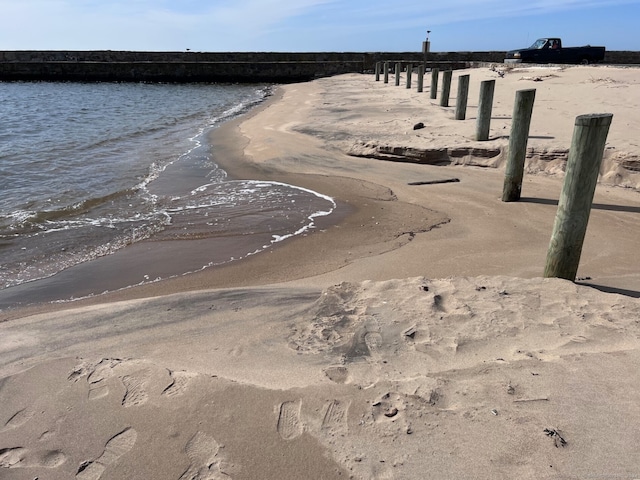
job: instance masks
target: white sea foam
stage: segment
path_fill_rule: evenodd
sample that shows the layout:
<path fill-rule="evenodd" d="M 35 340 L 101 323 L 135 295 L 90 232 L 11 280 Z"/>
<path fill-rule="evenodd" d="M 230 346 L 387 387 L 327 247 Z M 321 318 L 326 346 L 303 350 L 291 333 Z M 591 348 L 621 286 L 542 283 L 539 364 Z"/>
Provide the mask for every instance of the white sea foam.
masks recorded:
<path fill-rule="evenodd" d="M 200 265 L 184 269 L 190 272 L 257 254 L 275 244 L 315 228 L 315 219 L 329 214 L 337 207 L 332 198 L 307 189 L 282 183 L 249 180 L 226 182 L 226 173 L 212 162 L 206 138 L 211 128 L 245 111 L 263 99 L 269 90 L 245 86 L 190 85 L 48 84 L 8 84 L 9 101 L 2 104 L 9 120 L 0 126 L 0 134 L 11 132 L 12 143 L 2 143 L 0 175 L 4 183 L 0 193 L 0 239 L 3 243 L 0 252 L 0 288 L 50 276 L 74 265 L 117 252 L 129 245 L 156 235 L 165 235 L 167 239 L 224 235 L 255 235 L 258 243 L 232 253 L 229 257 L 203 258 Z M 202 177 L 202 184 L 178 190 L 182 177 L 176 182 L 166 181 L 191 164 Z M 27 119 L 22 113 L 29 111 L 35 95 L 40 110 Z M 161 277 L 150 272 L 142 282 L 156 282 Z M 169 192 L 155 186 L 164 182 Z M 94 294 L 104 291 L 97 286 Z"/>

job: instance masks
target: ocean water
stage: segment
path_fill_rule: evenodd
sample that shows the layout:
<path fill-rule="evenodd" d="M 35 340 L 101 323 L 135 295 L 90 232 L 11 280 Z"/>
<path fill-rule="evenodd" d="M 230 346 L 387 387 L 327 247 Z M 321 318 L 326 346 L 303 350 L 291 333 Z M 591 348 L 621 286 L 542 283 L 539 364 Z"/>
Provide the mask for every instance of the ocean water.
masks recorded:
<path fill-rule="evenodd" d="M 215 147 L 207 143 L 208 134 L 223 122 L 245 112 L 262 101 L 269 93 L 268 85 L 86 83 L 0 82 L 0 290 L 52 276 L 77 265 L 118 252 L 142 241 L 197 240 L 252 237 L 254 241 L 228 242 L 222 252 L 212 247 L 210 254 L 190 255 L 181 272 L 160 270 L 160 274 L 144 275 L 142 282 L 202 269 L 257 253 L 286 238 L 303 233 L 314 226 L 314 218 L 329 214 L 335 207 L 332 199 L 311 191 L 280 183 L 256 181 L 233 181 L 214 163 Z"/>

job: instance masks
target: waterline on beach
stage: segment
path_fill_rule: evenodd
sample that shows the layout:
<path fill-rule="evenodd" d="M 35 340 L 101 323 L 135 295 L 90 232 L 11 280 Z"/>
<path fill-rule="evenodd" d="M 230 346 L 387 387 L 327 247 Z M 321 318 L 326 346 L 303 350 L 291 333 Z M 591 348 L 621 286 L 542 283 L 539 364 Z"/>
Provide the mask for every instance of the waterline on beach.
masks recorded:
<path fill-rule="evenodd" d="M 0 156 L 2 191 L 0 198 L 0 299 L 13 297 L 24 289 L 37 292 L 28 301 L 42 301 L 41 288 L 29 283 L 54 284 L 64 271 L 77 272 L 65 281 L 69 293 L 59 298 L 92 295 L 181 275 L 253 255 L 287 239 L 314 229 L 314 219 L 331 214 L 335 207 L 333 199 L 307 189 L 276 182 L 230 180 L 212 159 L 213 146 L 207 142 L 208 134 L 222 122 L 246 112 L 271 93 L 267 86 L 202 85 L 198 86 L 95 84 L 0 84 L 0 97 L 14 95 L 12 121 L 0 127 L 0 137 L 13 140 L 4 144 Z M 127 256 L 123 251 L 135 248 L 154 264 L 145 273 L 122 264 L 114 270 L 106 265 L 105 257 Z M 146 250 L 155 249 L 181 259 L 150 255 Z M 59 118 L 57 126 L 51 126 L 51 116 Z M 0 300 L 0 310 L 8 304 Z"/>

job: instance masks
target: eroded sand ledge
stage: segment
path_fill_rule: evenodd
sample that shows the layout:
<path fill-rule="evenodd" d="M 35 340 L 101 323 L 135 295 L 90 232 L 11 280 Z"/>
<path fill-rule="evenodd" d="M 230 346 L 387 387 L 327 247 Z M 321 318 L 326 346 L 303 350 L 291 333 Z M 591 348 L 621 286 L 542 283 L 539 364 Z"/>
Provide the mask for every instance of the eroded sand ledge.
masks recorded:
<path fill-rule="evenodd" d="M 638 477 L 640 401 L 638 363 L 640 300 L 560 280 L 540 278 L 561 184 L 561 168 L 525 178 L 522 203 L 501 203 L 502 169 L 386 162 L 346 155 L 354 145 L 372 143 L 412 148 L 476 148 L 463 129 L 473 128 L 471 103 L 467 121 L 453 126 L 449 111 L 402 87 L 374 83 L 371 77 L 348 75 L 281 87 L 280 98 L 216 132 L 217 158 L 233 176 L 282 180 L 335 196 L 342 208 L 343 221 L 236 265 L 62 307 L 53 305 L 38 315 L 17 312 L 0 326 L 0 469 L 2 478 L 216 478 L 250 479 L 349 478 L 376 479 Z M 539 91 L 535 102 L 547 113 L 532 125 L 532 147 L 556 152 L 569 143 L 575 115 L 604 111 L 615 113 L 607 148 L 629 160 L 639 152 L 635 139 L 639 93 L 633 70 L 579 68 L 560 71 L 533 84 Z M 588 283 L 619 292 L 640 294 L 638 192 L 608 185 L 605 177 L 597 190 L 579 274 Z M 497 81 L 491 149 L 508 142 L 499 133 L 515 89 L 532 87 L 513 71 Z M 617 183 L 633 186 L 637 174 L 626 168 Z M 496 73 L 488 70 L 471 70 L 472 84 Z M 560 88 L 568 93 L 561 103 L 544 99 Z M 421 120 L 428 127 L 414 132 L 411 126 Z M 411 184 L 454 178 L 460 182 Z"/>

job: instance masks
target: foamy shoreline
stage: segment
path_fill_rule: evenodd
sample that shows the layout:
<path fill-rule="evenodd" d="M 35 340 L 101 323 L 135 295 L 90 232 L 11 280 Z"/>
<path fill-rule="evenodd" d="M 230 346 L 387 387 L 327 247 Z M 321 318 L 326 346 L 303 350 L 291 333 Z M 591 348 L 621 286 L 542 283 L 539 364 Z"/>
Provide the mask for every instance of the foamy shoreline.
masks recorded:
<path fill-rule="evenodd" d="M 25 227 L 9 227 L 4 231 L 11 240 L 5 247 L 0 298 L 0 315 L 19 308 L 40 308 L 51 302 L 64 304 L 86 299 L 95 300 L 105 293 L 116 293 L 147 284 L 191 274 L 260 253 L 289 238 L 304 234 L 313 229 L 318 218 L 330 215 L 336 206 L 332 198 L 310 190 L 280 182 L 251 180 L 229 180 L 226 173 L 211 163 L 208 158 L 209 146 L 201 132 L 189 140 L 194 145 L 175 158 L 160 158 L 166 165 L 152 165 L 150 174 L 128 192 L 136 200 L 140 189 L 146 203 L 144 207 L 121 192 L 113 196 L 128 203 L 128 208 L 108 210 L 109 199 L 94 199 L 48 214 L 61 216 L 58 223 L 28 218 L 34 212 L 24 212 Z M 224 117 L 230 119 L 249 111 L 249 104 L 240 102 L 212 123 L 218 123 Z M 203 130 L 210 131 L 216 127 L 210 126 Z"/>

